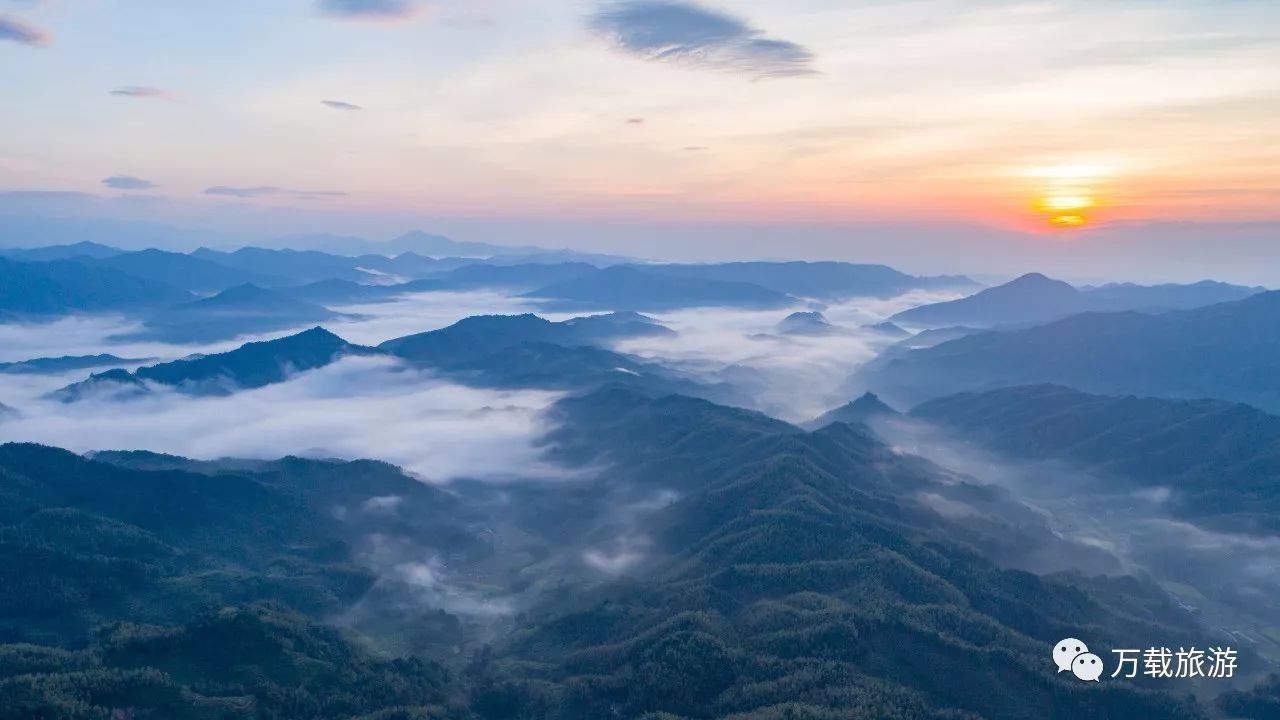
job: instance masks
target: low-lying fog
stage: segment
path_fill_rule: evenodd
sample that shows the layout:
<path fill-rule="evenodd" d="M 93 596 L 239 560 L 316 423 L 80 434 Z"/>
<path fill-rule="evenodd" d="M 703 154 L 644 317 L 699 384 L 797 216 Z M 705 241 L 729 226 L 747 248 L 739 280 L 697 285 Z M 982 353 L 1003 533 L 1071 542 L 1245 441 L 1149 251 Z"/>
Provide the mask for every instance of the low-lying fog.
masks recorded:
<path fill-rule="evenodd" d="M 1034 557 L 1036 563 L 1052 562 L 1053 567 L 1026 567 L 1034 572 L 1073 569 L 1089 574 L 1101 572 L 1145 575 L 1158 582 L 1181 607 L 1198 616 L 1203 624 L 1233 637 L 1235 647 L 1249 647 L 1274 661 L 1280 661 L 1280 641 L 1274 630 L 1280 623 L 1280 538 L 1216 532 L 1171 516 L 1166 507 L 1174 488 L 1107 491 L 1098 479 L 1058 463 L 1013 461 L 957 441 L 933 425 L 909 419 L 893 419 L 874 422 L 876 433 L 903 452 L 922 457 L 978 482 L 997 486 L 1008 492 L 1011 498 L 1044 518 L 1051 533 L 1066 542 L 1056 545 L 1052 558 Z M 948 497 L 945 508 L 934 508 L 944 515 L 977 517 L 992 512 Z M 1100 554 L 1114 559 L 1112 571 L 1097 563 Z M 1027 558 L 1015 558 L 1010 564 L 1025 565 Z"/>
<path fill-rule="evenodd" d="M 231 457 L 273 459 L 286 455 L 352 459 L 373 458 L 395 463 L 431 482 L 463 477 L 495 479 L 556 476 L 562 472 L 541 461 L 536 441 L 546 430 L 542 412 L 559 397 L 556 393 L 537 391 L 493 391 L 459 386 L 407 368 L 388 358 L 352 356 L 324 368 L 301 374 L 289 381 L 224 397 L 195 397 L 162 390 L 128 401 L 94 398 L 68 404 L 14 391 L 39 392 L 50 383 L 32 381 L 30 376 L 0 376 L 0 388 L 22 414 L 3 425 L 5 440 L 38 442 L 80 452 L 108 449 L 143 449 L 201 459 Z"/>
<path fill-rule="evenodd" d="M 204 459 L 223 457 L 273 458 L 288 454 L 342 458 L 372 458 L 392 462 L 433 481 L 464 477 L 516 478 L 555 475 L 555 469 L 542 462 L 535 442 L 547 429 L 542 412 L 560 396 L 540 391 L 503 392 L 459 386 L 383 359 L 351 358 L 324 369 L 301 374 L 286 383 L 224 397 L 196 398 L 161 390 L 150 396 L 123 402 L 99 399 L 64 405 L 43 396 L 89 375 L 88 370 L 46 375 L 0 375 L 0 402 L 20 411 L 0 425 L 0 439 L 46 443 L 81 452 L 106 449 L 142 449 Z M 846 378 L 895 339 L 866 327 L 902 309 L 946 297 L 935 293 L 915 293 L 890 300 L 866 299 L 765 311 L 707 308 L 653 314 L 678 335 L 623 341 L 615 349 L 686 371 L 700 380 L 734 384 L 739 403 L 788 420 L 802 422 L 848 400 Z M 137 324 L 120 317 L 71 317 L 46 324 L 0 324 L 0 363 L 34 358 L 105 353 L 146 360 L 126 367 L 231 350 L 246 342 L 282 337 L 303 328 L 197 346 L 113 340 L 138 328 Z M 471 315 L 537 312 L 530 302 L 490 292 L 424 293 L 388 302 L 334 308 L 353 317 L 325 325 L 352 343 L 374 345 L 395 337 L 441 328 Z M 776 325 L 792 311 L 820 309 L 837 331 L 827 335 L 780 335 Z M 541 313 L 554 321 L 573 315 Z"/>
<path fill-rule="evenodd" d="M 273 459 L 286 455 L 380 459 L 401 466 L 428 482 L 563 479 L 570 473 L 544 460 L 540 440 L 550 428 L 546 410 L 562 395 L 540 390 L 504 391 L 466 387 L 380 357 L 352 357 L 275 385 L 222 397 L 192 397 L 163 390 L 126 402 L 94 397 L 71 405 L 45 398 L 46 393 L 87 377 L 89 370 L 47 375 L 0 374 L 0 402 L 19 411 L 0 418 L 0 441 L 33 441 L 81 452 L 110 449 L 143 449 L 201 459 L 232 457 Z M 1280 541 L 1215 533 L 1168 517 L 1159 492 L 1119 496 L 1075 492 L 1081 477 L 1063 468 L 1006 462 L 957 443 L 920 424 L 896 421 L 877 428 L 890 442 L 947 468 L 1008 490 L 1008 500 L 979 507 L 959 495 L 929 494 L 915 498 L 952 522 L 981 525 L 983 514 L 1015 513 L 990 519 L 1046 539 L 1002 559 L 1034 571 L 1133 572 L 1149 574 L 1192 613 L 1266 655 L 1280 658 L 1279 644 L 1266 636 L 1280 618 L 1274 599 L 1280 592 Z M 898 339 L 869 327 L 908 307 L 953 297 L 921 292 L 887 300 L 859 299 L 765 311 L 707 308 L 650 314 L 678 334 L 622 341 L 614 348 L 682 371 L 698 380 L 732 385 L 739 403 L 789 421 L 805 421 L 854 398 L 850 375 Z M 137 327 L 120 317 L 76 317 L 42 325 L 0 324 L 0 362 L 55 356 L 107 353 L 154 362 L 233 349 L 244 342 L 288 335 L 291 331 L 195 347 L 110 340 Z M 366 345 L 443 327 L 471 315 L 537 312 L 531 303 L 496 293 L 417 294 L 391 302 L 333 308 L 353 316 L 326 326 L 349 341 Z M 649 552 L 644 519 L 675 498 L 660 496 L 643 502 L 619 497 L 613 512 L 605 510 L 533 569 L 552 578 L 551 567 L 581 567 L 605 577 L 633 569 Z M 392 584 L 415 589 L 419 601 L 474 616 L 506 615 L 524 603 L 515 596 L 477 591 L 421 548 L 405 556 L 385 547 L 368 558 Z M 835 329 L 825 334 L 782 334 L 777 326 L 790 312 L 817 309 Z M 496 526 L 499 536 L 525 532 Z M 571 315 L 544 314 L 559 321 Z"/>
<path fill-rule="evenodd" d="M 854 371 L 900 339 L 869 328 L 910 307 L 956 298 L 956 294 L 918 291 L 890 299 L 860 298 L 767 311 L 718 308 L 703 308 L 651 314 L 679 334 L 632 339 L 618 343 L 616 349 L 681 369 L 702 380 L 727 382 L 739 389 L 735 396 L 739 403 L 792 423 L 809 420 L 852 399 L 857 390 L 848 383 Z M 819 311 L 835 330 L 828 334 L 779 334 L 778 323 L 796 311 Z"/>

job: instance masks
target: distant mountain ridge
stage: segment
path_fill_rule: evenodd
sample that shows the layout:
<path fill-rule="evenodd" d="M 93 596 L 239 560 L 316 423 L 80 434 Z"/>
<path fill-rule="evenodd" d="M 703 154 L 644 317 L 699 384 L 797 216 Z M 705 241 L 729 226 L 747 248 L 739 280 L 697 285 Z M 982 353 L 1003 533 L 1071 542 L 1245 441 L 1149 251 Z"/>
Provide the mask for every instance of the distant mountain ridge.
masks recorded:
<path fill-rule="evenodd" d="M 507 292 L 526 292 L 547 284 L 581 277 L 597 271 L 597 267 L 584 263 L 493 265 L 486 261 L 467 265 L 433 274 L 429 277 L 400 283 L 381 285 L 362 284 L 347 280 L 331 279 L 295 287 L 280 288 L 280 291 L 297 298 L 319 303 L 355 303 L 388 301 L 400 296 L 414 293 L 483 290 L 499 290 Z"/>
<path fill-rule="evenodd" d="M 858 383 L 900 404 L 911 405 L 942 395 L 1027 384 L 1054 383 L 1101 394 L 1129 394 L 1183 398 L 1215 398 L 1250 404 L 1265 410 L 1280 410 L 1280 387 L 1275 382 L 1275 368 L 1280 366 L 1280 292 L 1272 291 L 1229 302 L 1194 309 L 1152 314 L 1136 312 L 1078 314 L 1046 324 L 1019 330 L 981 332 L 923 349 L 897 353 L 858 372 Z"/>
<path fill-rule="evenodd" d="M 720 306 L 762 308 L 784 307 L 794 301 L 789 296 L 751 283 L 686 277 L 634 266 L 616 266 L 598 270 L 584 276 L 555 283 L 528 293 L 522 297 L 543 302 L 548 308 L 556 310 L 616 310 L 655 311 L 704 306 Z"/>
<path fill-rule="evenodd" d="M 152 249 L 116 254 L 106 258 L 81 260 L 112 269 L 143 279 L 168 283 L 194 293 L 216 293 L 234 286 L 252 283 L 262 285 L 273 284 L 281 282 L 268 271 L 260 268 L 229 267 L 223 264 L 206 259 L 198 254 L 185 254 Z"/>
<path fill-rule="evenodd" d="M 351 344 L 326 330 L 318 327 L 289 337 L 264 342 L 250 343 L 230 352 L 164 363 L 140 368 L 132 373 L 119 370 L 93 375 L 88 380 L 65 387 L 54 395 L 63 402 L 74 402 L 101 394 L 146 394 L 148 382 L 170 387 L 180 392 L 197 395 L 225 395 L 241 389 L 252 389 L 283 381 L 295 373 L 325 366 L 344 356 L 371 354 L 374 350 Z"/>
<path fill-rule="evenodd" d="M 62 245 L 53 245 L 28 249 L 8 248 L 0 248 L 0 257 L 7 257 L 11 259 L 26 262 L 42 262 L 80 258 L 104 259 L 127 252 L 116 248 L 89 241 L 83 241 L 75 243 Z"/>
<path fill-rule="evenodd" d="M 247 284 L 230 288 L 214 296 L 170 307 L 148 317 L 140 330 L 122 335 L 119 339 L 138 340 L 158 340 L 171 343 L 190 343 L 211 342 L 247 335 L 285 330 L 328 321 L 342 316 L 324 307 L 293 298 L 275 291 Z"/>
<path fill-rule="evenodd" d="M 698 264 L 660 264 L 639 266 L 647 270 L 672 276 L 711 281 L 749 283 L 786 295 L 830 300 L 852 297 L 893 297 L 912 290 L 974 287 L 977 283 L 964 276 L 919 277 L 908 275 L 888 266 L 828 261 L 817 262 L 795 261 L 749 261 L 741 262 Z"/>
<path fill-rule="evenodd" d="M 389 240 L 382 241 L 346 236 L 331 235 L 287 236 L 267 244 L 272 247 L 303 248 L 347 256 L 358 256 L 370 254 L 389 256 L 411 253 L 438 258 L 453 258 L 484 259 L 494 264 L 541 262 L 549 263 L 570 262 L 585 262 L 598 265 L 608 265 L 634 261 L 634 259 L 614 255 L 530 246 L 515 246 L 473 241 L 459 241 L 440 235 L 414 230 Z"/>
<path fill-rule="evenodd" d="M 624 338 L 673 335 L 673 331 L 638 313 L 617 313 L 552 322 L 533 315 L 511 316 L 474 316 L 442 329 L 394 339 L 374 348 L 355 345 L 320 327 L 278 339 L 247 344 L 229 352 L 190 358 L 143 367 L 131 373 L 119 368 L 96 374 L 52 394 L 64 403 L 105 396 L 123 398 L 148 394 L 152 383 L 192 395 L 223 395 L 285 381 L 295 373 L 321 368 L 347 356 L 387 355 L 420 367 L 437 370 L 463 383 L 505 387 L 586 388 L 610 382 L 698 393 L 698 385 L 678 378 L 659 367 L 600 347 Z"/>
<path fill-rule="evenodd" d="M 703 390 L 693 383 L 679 378 L 661 367 L 603 348 L 615 340 L 635 337 L 671 335 L 673 331 L 638 313 L 624 312 L 552 322 L 535 315 L 469 317 L 445 328 L 391 340 L 377 346 L 379 350 L 418 366 L 437 369 L 465 383 L 507 387 L 586 388 L 615 383 L 697 394 Z"/>
<path fill-rule="evenodd" d="M 133 311 L 190 300 L 190 294 L 172 285 L 138 278 L 112 269 L 89 267 L 75 260 L 58 260 L 46 262 L 20 262 L 0 257 L 0 317 L 49 316 L 78 312 Z"/>
<path fill-rule="evenodd" d="M 0 373 L 13 374 L 48 374 L 99 367 L 144 363 L 146 358 L 123 358 L 108 353 L 88 356 L 68 356 L 52 358 L 35 358 L 21 361 L 0 363 Z"/>
<path fill-rule="evenodd" d="M 1041 323 L 1084 312 L 1097 311 L 1149 310 L 1153 311 L 1187 309 L 1242 299 L 1265 290 L 1209 281 L 1186 285 L 1141 286 L 1132 284 L 1119 284 L 1080 289 L 1038 273 L 1029 273 L 1004 284 L 983 290 L 971 296 L 956 300 L 917 307 L 897 313 L 891 319 L 896 322 L 935 327 L 961 325 L 977 327 L 992 327 Z"/>

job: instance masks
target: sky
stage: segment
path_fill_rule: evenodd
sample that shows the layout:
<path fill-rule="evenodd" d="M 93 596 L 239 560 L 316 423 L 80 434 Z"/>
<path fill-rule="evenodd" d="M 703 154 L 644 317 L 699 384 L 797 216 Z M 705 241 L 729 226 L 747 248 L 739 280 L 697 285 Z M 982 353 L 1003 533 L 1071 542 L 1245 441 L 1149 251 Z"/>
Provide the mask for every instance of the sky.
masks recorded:
<path fill-rule="evenodd" d="M 1079 276 L 1108 274 L 1111 263 L 1134 275 L 1181 277 L 1207 272 L 1264 283 L 1280 215 L 1280 4 L 1269 0 L 562 0 L 237 0 L 197 3 L 162 0 L 0 0 L 0 215 L 76 215 L 208 229 L 238 237 L 328 232 L 387 237 L 417 227 L 467 240 L 545 244 L 674 259 L 801 256 L 891 262 L 919 271 L 1061 269 Z"/>

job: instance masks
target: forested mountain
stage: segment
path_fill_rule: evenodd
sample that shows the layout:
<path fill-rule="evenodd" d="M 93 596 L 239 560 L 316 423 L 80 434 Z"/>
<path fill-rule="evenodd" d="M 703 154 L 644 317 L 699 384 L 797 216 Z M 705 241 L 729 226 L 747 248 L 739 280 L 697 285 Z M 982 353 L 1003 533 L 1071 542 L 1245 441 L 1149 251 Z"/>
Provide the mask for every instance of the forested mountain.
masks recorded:
<path fill-rule="evenodd" d="M 949 396 L 930 401 L 914 409 L 911 415 L 944 426 L 959 436 L 1017 459 L 1059 459 L 1099 477 L 1104 484 L 1099 490 L 1162 488 L 1170 493 L 1168 507 L 1179 517 L 1195 519 L 1231 532 L 1280 532 L 1280 440 L 1280 418 L 1245 405 L 1213 400 L 1179 400 L 1091 395 L 1055 385 L 1036 385 Z"/>
<path fill-rule="evenodd" d="M 379 577 L 356 554 L 373 518 L 360 510 L 370 497 L 395 496 L 407 512 L 432 520 L 434 546 L 473 552 L 484 548 L 464 532 L 466 517 L 453 498 L 380 463 L 328 463 L 291 459 L 232 470 L 136 469 L 129 464 L 165 464 L 165 459 L 126 454 L 110 465 L 37 445 L 0 445 L 0 644 L 0 678 L 0 718 L 76 720 L 111 716 L 112 709 L 135 708 L 167 718 L 347 717 L 397 706 L 455 705 L 446 671 L 430 662 L 412 659 L 380 660 L 342 630 L 318 625 L 294 613 L 320 618 L 343 612 L 369 593 Z M 350 507 L 350 515 L 339 520 L 333 510 Z"/>
<path fill-rule="evenodd" d="M 929 466 L 895 454 L 863 432 L 839 423 L 811 436 L 767 418 L 684 398 L 651 399 L 623 390 L 607 390 L 560 405 L 566 425 L 554 438 L 562 452 L 579 462 L 616 462 L 616 481 L 660 483 L 686 494 L 650 523 L 661 562 L 649 578 L 611 587 L 577 601 L 575 610 L 530 619 L 524 628 L 486 657 L 477 710 L 488 718 L 522 717 L 533 706 L 536 717 L 571 718 L 607 716 L 713 718 L 863 718 L 1020 717 L 1200 717 L 1190 704 L 1116 684 L 1086 689 L 1045 674 L 1042 650 L 1069 627 L 1089 626 L 1115 643 L 1130 634 L 1162 637 L 1187 619 L 1155 590 L 1134 582 L 1089 582 L 1000 570 L 948 537 L 947 522 L 901 497 L 923 489 L 943 491 Z"/>
<path fill-rule="evenodd" d="M 113 621 L 182 622 L 210 601 L 225 604 L 263 600 L 281 601 L 304 610 L 333 611 L 355 601 L 373 581 L 366 572 L 352 565 L 332 519 L 288 493 L 279 492 L 245 475 L 225 475 L 216 482 L 204 475 L 175 471 L 138 472 L 88 460 L 64 451 L 30 445 L 0 445 L 4 500 L 2 541 L 12 562 L 4 563 L 3 635 L 6 642 L 72 643 L 84 639 L 95 624 Z"/>
<path fill-rule="evenodd" d="M 1205 641 L 1192 618 L 1143 581 L 1037 575 L 999 568 L 975 552 L 973 542 L 1016 548 L 1057 540 L 1026 511 L 1015 526 L 944 518 L 911 499 L 922 492 L 962 495 L 1014 513 L 1018 505 L 956 482 L 928 463 L 892 451 L 864 431 L 839 423 L 812 434 L 758 414 L 677 396 L 656 397 L 613 386 L 563 402 L 555 409 L 560 428 L 547 438 L 554 457 L 573 467 L 607 467 L 598 479 L 542 486 L 560 505 L 607 491 L 668 492 L 674 500 L 644 512 L 645 556 L 627 579 L 545 591 L 540 602 L 518 618 L 516 631 L 445 671 L 423 660 L 376 660 L 336 633 L 281 609 L 242 606 L 264 596 L 318 617 L 370 586 L 369 570 L 347 569 L 351 544 L 380 527 L 371 498 L 412 495 L 414 525 L 380 526 L 397 537 L 455 527 L 455 532 L 423 542 L 436 548 L 453 539 L 461 558 L 475 546 L 467 509 L 472 490 L 451 497 L 378 464 L 299 461 L 213 465 L 142 454 L 106 454 L 104 464 L 43 447 L 10 445 L 0 449 L 6 572 L 27 616 L 8 628 L 8 639 L 42 644 L 0 646 L 0 703 L 12 717 L 92 717 L 126 707 L 176 717 L 349 717 L 397 707 L 420 708 L 389 717 L 456 717 L 476 720 L 618 718 L 1023 718 L 1206 717 L 1191 701 L 1117 682 L 1091 686 L 1053 676 L 1046 651 L 1059 638 L 1088 627 L 1095 651 L 1166 638 Z M 83 636 L 91 620 L 163 623 L 166 628 L 110 624 L 81 649 L 58 649 Z M 581 517 L 541 514 L 536 520 L 547 533 Z M 48 606 L 80 621 L 66 626 L 38 614 Z M 41 584 L 49 603 L 30 604 L 30 593 Z M 510 514 L 526 509 L 508 502 L 485 507 Z M 398 611 L 390 604 L 378 612 L 384 622 Z"/>
<path fill-rule="evenodd" d="M 1280 420 L 1260 409 L 1204 396 L 1280 405 L 1271 377 L 1280 357 L 1280 292 L 1187 311 L 1076 314 L 1037 327 L 1010 328 L 1052 306 L 1064 311 L 1084 296 L 1108 302 L 1198 302 L 1239 291 L 1229 286 L 1071 288 L 1040 277 L 961 301 L 984 324 L 1001 312 L 1003 330 L 939 327 L 900 340 L 851 380 L 874 390 L 799 427 L 747 408 L 773 407 L 766 394 L 798 396 L 787 418 L 837 404 L 810 385 L 841 387 L 858 360 L 908 334 L 895 323 L 872 321 L 910 299 L 833 304 L 848 326 L 830 324 L 811 299 L 885 298 L 907 290 L 955 288 L 964 278 L 917 278 L 880 266 L 809 262 L 607 266 L 506 255 L 486 260 L 268 250 L 115 253 L 92 249 L 69 260 L 1 262 L 45 283 L 46 318 L 113 307 L 146 324 L 141 335 L 120 336 L 118 318 L 4 327 L 5 336 L 50 357 L 0 364 L 5 432 L 55 443 L 70 427 L 77 448 L 92 448 L 95 423 L 225 413 L 276 411 L 257 401 L 343 384 L 341 397 L 322 396 L 326 421 L 367 439 L 356 453 L 402 458 L 410 472 L 373 460 L 183 458 L 118 447 L 80 455 L 31 444 L 0 445 L 0 720 L 171 718 L 366 720 L 920 720 L 1264 717 L 1275 701 L 1275 682 L 1249 687 L 1274 666 L 1269 548 L 1280 534 L 1280 497 L 1267 483 L 1280 469 Z M 1048 649 L 1063 636 L 1083 637 L 1106 660 L 1117 647 L 1233 645 L 1241 650 L 1239 684 L 1108 679 L 1095 685 L 1054 673 Z M 137 353 L 181 358 L 191 347 L 161 344 L 288 330 L 338 317 L 324 303 L 392 302 L 409 293 L 438 293 L 340 318 L 356 337 L 380 337 L 420 316 L 426 328 L 466 306 L 616 309 L 557 322 L 533 315 L 483 315 L 364 348 L 320 327 L 226 352 L 138 366 Z M 320 458 L 338 445 L 322 436 L 298 438 L 288 401 L 252 444 Z M 94 284 L 112 278 L 137 291 L 168 272 L 199 293 L 252 276 L 264 286 L 235 284 L 203 299 L 166 285 L 161 300 L 111 299 Z M 1003 465 L 1076 470 L 1092 479 L 1057 490 L 1046 473 L 1032 493 L 1005 478 Z M 180 439 L 192 454 L 245 444 L 211 435 Z M 736 311 L 680 313 L 665 324 L 639 311 L 718 306 Z M 111 368 L 50 394 L 67 372 Z M 1135 521 L 1126 533 L 1103 533 L 1116 511 Z M 949 393 L 903 417 L 890 406 Z M 252 396 L 235 393 L 295 379 L 298 385 Z M 614 349 L 644 337 L 644 359 Z M 1028 378 L 1076 385 L 1007 388 Z M 1086 394 L 1089 390 L 1159 395 L 1145 399 Z M 369 402 L 347 418 L 337 402 Z M 366 427 L 382 411 L 395 428 Z M 412 236 L 404 244 L 458 247 Z"/>
<path fill-rule="evenodd" d="M 1191 398 L 1215 398 L 1251 404 L 1266 410 L 1280 410 L 1280 387 L 1274 382 L 1275 368 L 1280 365 L 1280 292 L 1266 292 L 1238 301 L 1191 310 L 1162 313 L 1086 313 L 1023 330 L 982 332 L 927 348 L 896 354 L 859 372 L 858 382 L 895 403 L 909 406 L 928 399 L 959 392 L 1038 383 L 1061 384 L 1089 392 Z"/>

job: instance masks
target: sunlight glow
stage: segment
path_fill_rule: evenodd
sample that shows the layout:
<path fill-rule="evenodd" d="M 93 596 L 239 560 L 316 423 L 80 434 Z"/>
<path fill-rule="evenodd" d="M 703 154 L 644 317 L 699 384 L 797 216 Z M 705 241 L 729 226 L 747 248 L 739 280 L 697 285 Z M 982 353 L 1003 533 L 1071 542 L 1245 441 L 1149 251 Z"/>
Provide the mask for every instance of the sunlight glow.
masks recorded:
<path fill-rule="evenodd" d="M 1042 205 L 1045 209 L 1054 211 L 1073 210 L 1078 210 L 1091 207 L 1095 204 L 1092 198 L 1082 195 L 1051 195 L 1043 198 Z"/>
<path fill-rule="evenodd" d="M 1110 166 L 1089 164 L 1072 164 L 1037 167 L 1027 169 L 1021 174 L 1034 180 L 1034 212 L 1052 227 L 1064 229 L 1075 228 L 1090 224 L 1093 219 L 1089 211 L 1097 208 L 1101 203 L 1101 186 L 1104 180 L 1114 173 Z"/>

